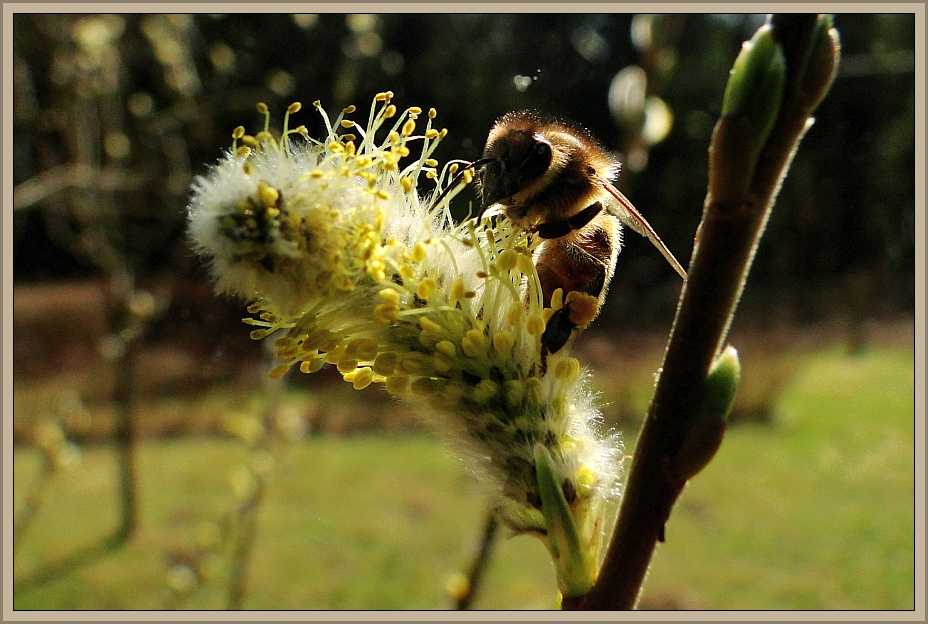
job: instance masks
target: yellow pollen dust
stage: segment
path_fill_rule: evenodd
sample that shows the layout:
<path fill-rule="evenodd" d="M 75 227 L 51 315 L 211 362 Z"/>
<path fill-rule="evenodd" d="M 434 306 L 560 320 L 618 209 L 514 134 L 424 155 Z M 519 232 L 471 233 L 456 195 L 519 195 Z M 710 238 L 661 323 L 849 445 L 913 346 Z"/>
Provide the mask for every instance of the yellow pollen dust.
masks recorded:
<path fill-rule="evenodd" d="M 589 325 L 596 316 L 599 308 L 599 302 L 598 298 L 588 294 L 574 291 L 568 294 L 565 301 L 565 305 L 569 304 L 569 319 L 573 324 L 582 329 Z"/>

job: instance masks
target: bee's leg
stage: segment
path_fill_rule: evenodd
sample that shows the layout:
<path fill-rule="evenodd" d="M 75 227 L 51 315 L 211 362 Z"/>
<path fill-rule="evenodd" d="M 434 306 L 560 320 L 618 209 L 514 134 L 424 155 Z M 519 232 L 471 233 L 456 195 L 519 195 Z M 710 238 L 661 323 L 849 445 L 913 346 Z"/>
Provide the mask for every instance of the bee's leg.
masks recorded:
<path fill-rule="evenodd" d="M 571 303 L 569 302 L 553 313 L 547 324 L 541 339 L 543 360 L 549 353 L 556 353 L 566 345 L 573 335 L 574 331 L 578 326 L 571 318 Z M 600 298 L 605 282 L 605 270 L 595 276 L 582 291 L 598 299 Z"/>
<path fill-rule="evenodd" d="M 554 221 L 540 224 L 533 229 L 541 239 L 556 239 L 567 235 L 588 225 L 603 209 L 601 202 L 595 202 L 569 219 L 561 221 Z"/>
<path fill-rule="evenodd" d="M 545 240 L 536 256 L 536 267 L 542 288 L 544 305 L 549 306 L 554 291 L 560 288 L 565 298 L 571 292 L 580 292 L 598 299 L 597 312 L 605 297 L 615 264 L 617 235 L 615 218 L 605 213 L 596 212 L 592 221 L 578 231 L 556 240 Z M 550 317 L 541 338 L 542 375 L 546 367 L 546 355 L 556 353 L 567 345 L 580 327 L 588 325 L 590 318 L 579 320 L 571 314 L 572 303 L 568 302 Z"/>

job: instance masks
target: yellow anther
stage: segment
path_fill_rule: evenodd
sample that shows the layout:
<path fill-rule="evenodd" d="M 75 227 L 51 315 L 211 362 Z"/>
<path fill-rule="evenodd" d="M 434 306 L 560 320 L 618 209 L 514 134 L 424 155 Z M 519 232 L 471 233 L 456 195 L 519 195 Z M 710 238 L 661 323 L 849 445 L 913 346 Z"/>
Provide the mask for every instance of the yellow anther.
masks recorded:
<path fill-rule="evenodd" d="M 354 126 L 354 122 L 350 120 L 343 119 L 340 123 L 341 127 L 346 128 L 350 128 Z"/>
<path fill-rule="evenodd" d="M 428 118 L 433 119 L 437 116 L 437 112 L 435 108 L 430 108 L 428 112 Z"/>
<path fill-rule="evenodd" d="M 422 109 L 418 107 L 412 106 L 414 107 L 410 107 L 407 111 L 411 116 L 417 116 L 421 114 L 422 113 Z"/>
<path fill-rule="evenodd" d="M 391 304 L 398 305 L 400 301 L 400 295 L 398 291 L 392 288 L 386 288 L 379 291 L 378 295 L 383 301 Z"/>
<path fill-rule="evenodd" d="M 418 396 L 429 396 L 435 393 L 438 389 L 437 383 L 434 380 L 427 377 L 422 377 L 415 380 L 410 387 L 411 392 Z"/>
<path fill-rule="evenodd" d="M 430 167 L 437 167 L 438 165 L 438 161 L 430 158 L 431 159 L 427 159 L 424 161 L 424 165 Z"/>
<path fill-rule="evenodd" d="M 364 361 L 369 361 L 374 359 L 377 355 L 379 344 L 377 340 L 366 338 L 361 338 L 352 341 L 346 346 L 345 355 Z"/>
<path fill-rule="evenodd" d="M 473 400 L 477 403 L 480 404 L 487 402 L 497 394 L 498 386 L 494 381 L 488 379 L 484 379 L 477 384 L 474 388 L 472 395 Z"/>
<path fill-rule="evenodd" d="M 435 279 L 428 277 L 426 277 L 419 282 L 416 293 L 420 299 L 426 300 L 438 289 L 438 285 Z"/>
<path fill-rule="evenodd" d="M 589 467 L 585 465 L 578 469 L 576 474 L 577 488 L 578 495 L 582 498 L 586 498 L 591 494 L 596 481 L 596 476 L 593 470 Z"/>
<path fill-rule="evenodd" d="M 245 133 L 245 128 L 242 126 L 238 126 L 233 130 L 232 135 L 233 139 L 237 140 L 243 137 Z"/>
<path fill-rule="evenodd" d="M 397 111 L 396 105 L 391 104 L 384 110 L 383 117 L 387 119 L 394 117 Z"/>
<path fill-rule="evenodd" d="M 415 120 L 409 119 L 403 124 L 401 132 L 402 136 L 410 136 L 414 132 L 415 128 Z"/>
<path fill-rule="evenodd" d="M 355 105 L 350 105 L 343 109 L 343 113 L 349 114 L 353 113 L 357 110 L 356 109 Z"/>
<path fill-rule="evenodd" d="M 401 276 L 405 279 L 411 279 L 416 277 L 417 273 L 415 269 L 409 264 L 405 264 L 400 267 L 399 271 Z"/>
<path fill-rule="evenodd" d="M 526 320 L 526 330 L 529 334 L 534 336 L 543 334 L 545 329 L 545 322 L 543 317 L 539 314 L 533 314 Z"/>
<path fill-rule="evenodd" d="M 513 346 L 515 342 L 513 334 L 505 330 L 495 332 L 493 339 L 493 346 L 496 351 L 501 354 L 506 354 Z"/>
<path fill-rule="evenodd" d="M 542 381 L 537 377 L 530 377 L 524 381 L 524 396 L 531 404 L 540 404 L 542 397 Z"/>
<path fill-rule="evenodd" d="M 425 137 L 428 139 L 432 140 L 438 138 L 439 134 L 435 129 L 428 129 L 425 133 Z"/>
<path fill-rule="evenodd" d="M 375 322 L 384 325 L 388 325 L 397 321 L 399 310 L 398 306 L 390 304 L 380 304 L 374 307 L 372 316 Z"/>
<path fill-rule="evenodd" d="M 267 131 L 262 131 L 255 135 L 256 139 L 261 142 L 269 141 L 273 139 L 273 135 Z"/>
<path fill-rule="evenodd" d="M 437 335 L 442 331 L 442 326 L 439 324 L 426 317 L 422 316 L 419 320 L 422 331 L 433 336 Z"/>
<path fill-rule="evenodd" d="M 405 393 L 409 384 L 409 377 L 402 375 L 391 375 L 393 376 L 388 376 L 385 382 L 385 388 L 390 394 L 399 395 Z"/>
<path fill-rule="evenodd" d="M 519 325 L 521 321 L 524 310 L 523 304 L 517 301 L 510 306 L 507 312 L 507 321 L 509 325 L 514 327 Z"/>
<path fill-rule="evenodd" d="M 240 158 L 246 158 L 251 154 L 252 150 L 249 146 L 239 146 L 236 150 L 235 155 Z M 250 175 L 251 171 L 251 167 L 250 163 L 245 163 L 245 171 L 246 175 Z"/>
<path fill-rule="evenodd" d="M 408 193 L 412 190 L 413 186 L 413 180 L 408 177 L 402 177 L 401 180 L 401 185 L 404 191 L 404 192 Z"/>
<path fill-rule="evenodd" d="M 387 92 L 382 92 L 375 95 L 375 101 L 386 101 L 389 99 L 388 94 Z"/>
<path fill-rule="evenodd" d="M 504 394 L 507 404 L 514 408 L 520 405 L 524 396 L 524 383 L 519 380 L 510 380 L 504 383 Z"/>
<path fill-rule="evenodd" d="M 354 389 L 359 390 L 364 389 L 372 383 L 373 379 L 373 372 L 371 368 L 367 367 L 362 367 L 356 372 L 352 382 Z"/>
<path fill-rule="evenodd" d="M 287 112 L 291 114 L 298 113 L 301 109 L 303 105 L 299 102 L 292 102 L 287 108 Z"/>
<path fill-rule="evenodd" d="M 259 102 L 256 106 L 257 111 L 261 114 L 267 114 L 269 111 L 268 107 L 265 103 L 261 102 Z"/>
<path fill-rule="evenodd" d="M 379 375 L 387 376 L 392 375 L 395 371 L 398 359 L 398 354 L 395 352 L 385 352 L 377 355 L 373 365 L 373 371 Z"/>
<path fill-rule="evenodd" d="M 514 251 L 510 249 L 506 249 L 500 253 L 497 259 L 497 263 L 500 268 L 505 271 L 508 271 L 516 268 L 518 258 L 518 254 Z"/>
<path fill-rule="evenodd" d="M 275 206 L 280 196 L 279 192 L 274 188 L 268 185 L 263 180 L 258 183 L 258 195 L 262 205 L 266 208 L 271 208 Z"/>
<path fill-rule="evenodd" d="M 554 374 L 557 379 L 564 381 L 571 381 L 579 376 L 580 372 L 580 363 L 576 358 L 568 357 L 559 361 L 555 367 Z"/>
<path fill-rule="evenodd" d="M 463 299 L 465 295 L 465 288 L 463 280 L 460 276 L 455 278 L 451 286 L 451 293 L 450 293 L 452 301 L 457 301 Z"/>
<path fill-rule="evenodd" d="M 435 345 L 436 350 L 450 357 L 455 357 L 457 353 L 457 350 L 454 343 L 448 340 L 442 340 Z"/>
<path fill-rule="evenodd" d="M 404 354 L 399 363 L 399 366 L 402 371 L 409 374 L 421 374 L 424 368 L 425 362 L 427 356 L 420 352 L 410 352 L 405 354 Z"/>
<path fill-rule="evenodd" d="M 290 364 L 288 363 L 286 364 L 281 364 L 274 368 L 268 373 L 268 377 L 272 379 L 278 379 L 282 377 L 287 373 L 290 368 Z"/>
<path fill-rule="evenodd" d="M 433 365 L 436 371 L 444 373 L 450 371 L 453 366 L 453 360 L 443 353 L 435 353 L 433 356 Z"/>

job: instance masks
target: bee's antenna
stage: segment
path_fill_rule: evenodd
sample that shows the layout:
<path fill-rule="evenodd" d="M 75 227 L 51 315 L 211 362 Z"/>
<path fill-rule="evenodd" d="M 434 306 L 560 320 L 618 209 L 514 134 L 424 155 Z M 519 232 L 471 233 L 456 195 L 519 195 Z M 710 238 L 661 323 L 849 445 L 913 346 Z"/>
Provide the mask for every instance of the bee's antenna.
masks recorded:
<path fill-rule="evenodd" d="M 469 164 L 457 174 L 443 191 L 438 196 L 433 202 L 433 206 L 437 206 L 460 182 L 463 178 L 466 171 L 478 168 L 492 161 L 492 158 L 481 158 Z"/>

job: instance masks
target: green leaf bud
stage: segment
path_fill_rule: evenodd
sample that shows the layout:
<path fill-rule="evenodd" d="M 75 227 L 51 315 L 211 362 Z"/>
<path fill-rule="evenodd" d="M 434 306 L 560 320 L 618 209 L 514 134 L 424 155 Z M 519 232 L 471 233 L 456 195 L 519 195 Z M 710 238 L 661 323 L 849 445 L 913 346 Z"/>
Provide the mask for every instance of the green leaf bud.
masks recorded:
<path fill-rule="evenodd" d="M 733 65 L 723 99 L 722 116 L 731 115 L 742 115 L 748 118 L 754 133 L 754 146 L 758 151 L 766 140 L 778 116 L 782 100 L 786 74 L 786 61 L 781 47 L 774 37 L 770 25 L 763 25 L 750 41 L 745 42 Z"/>
<path fill-rule="evenodd" d="M 727 425 L 727 420 L 733 404 L 740 379 L 740 363 L 737 352 L 733 347 L 728 346 L 712 365 L 705 382 L 701 401 L 694 418 L 687 428 L 678 452 L 672 461 L 672 471 L 675 477 L 682 481 L 688 480 L 700 472 L 714 456 L 721 444 Z"/>

